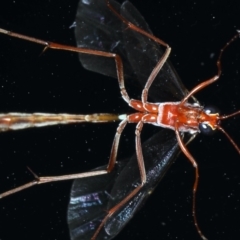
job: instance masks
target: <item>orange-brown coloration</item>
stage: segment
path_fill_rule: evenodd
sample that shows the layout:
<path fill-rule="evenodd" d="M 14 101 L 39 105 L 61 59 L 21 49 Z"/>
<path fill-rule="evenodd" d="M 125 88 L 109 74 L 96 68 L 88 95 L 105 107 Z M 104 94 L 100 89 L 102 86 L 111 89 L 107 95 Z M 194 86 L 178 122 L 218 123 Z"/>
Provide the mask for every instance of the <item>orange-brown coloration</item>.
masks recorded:
<path fill-rule="evenodd" d="M 128 121 L 132 123 L 136 123 L 140 121 L 147 123 L 153 124 L 157 126 L 173 129 L 175 129 L 175 125 L 177 121 L 178 130 L 181 132 L 187 132 L 194 133 L 199 132 L 199 124 L 203 123 L 210 126 L 214 131 L 219 124 L 219 114 L 215 114 L 209 113 L 203 110 L 203 108 L 197 105 L 189 104 L 183 104 L 179 102 L 152 103 L 144 103 L 140 101 L 136 100 L 131 100 L 129 105 L 138 111 L 138 113 L 135 113 L 128 116 Z"/>

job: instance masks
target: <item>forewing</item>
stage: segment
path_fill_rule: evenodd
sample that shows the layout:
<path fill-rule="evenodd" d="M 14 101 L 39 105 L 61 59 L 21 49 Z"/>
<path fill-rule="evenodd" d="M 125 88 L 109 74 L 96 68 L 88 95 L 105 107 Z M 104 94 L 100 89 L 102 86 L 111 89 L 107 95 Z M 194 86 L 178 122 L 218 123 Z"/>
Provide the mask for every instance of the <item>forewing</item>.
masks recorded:
<path fill-rule="evenodd" d="M 153 69 L 156 65 L 164 53 L 166 48 L 161 46 L 154 41 L 139 33 L 128 28 L 123 23 L 123 32 L 124 44 L 126 49 L 128 61 L 129 61 L 134 72 L 137 77 L 138 81 L 144 86 L 147 80 Z M 155 79 L 150 89 L 149 94 L 150 98 L 158 102 L 175 101 L 181 100 L 185 96 L 187 92 L 175 70 L 168 59 Z M 128 1 L 127 1 L 122 4 L 121 9 L 121 15 L 125 18 L 130 22 L 144 30 L 149 33 L 152 33 L 146 22 L 137 9 Z"/>
<path fill-rule="evenodd" d="M 106 0 L 81 0 L 78 6 L 76 21 L 75 34 L 78 47 L 86 48 L 115 53 L 119 54 L 122 59 L 124 67 L 124 76 L 127 83 L 130 77 L 143 88 L 151 72 L 163 54 L 165 49 L 155 42 L 140 34 L 128 28 L 106 5 Z M 167 61 L 153 83 L 149 95 L 151 100 L 158 102 L 169 101 L 180 101 L 186 94 L 186 90 L 171 64 L 169 61 Z M 85 54 L 79 54 L 80 61 L 86 69 L 116 78 L 116 67 L 114 59 Z M 131 3 L 127 1 L 121 5 L 112 0 L 110 3 L 121 15 L 134 24 L 142 28 L 147 32 L 152 33 L 144 19 Z"/>
<path fill-rule="evenodd" d="M 127 196 L 136 186 L 140 184 L 140 175 L 136 157 L 135 155 L 125 161 L 120 160 L 113 172 L 105 175 L 88 178 L 76 179 L 72 187 L 70 201 L 68 209 L 68 223 L 72 240 L 90 240 L 103 219 L 106 215 L 108 210 L 114 206 Z M 145 163 L 147 178 L 147 182 L 136 196 L 135 196 L 109 218 L 100 232 L 97 238 L 99 240 L 105 239 L 106 240 L 114 238 L 129 221 L 144 203 L 158 183 L 160 181 L 176 158 L 179 151 L 178 144 L 173 131 L 168 131 L 161 129 L 160 131 L 144 143 L 142 147 L 144 154 Z M 101 166 L 101 169 L 106 168 Z"/>
<path fill-rule="evenodd" d="M 142 147 L 147 178 L 146 182 L 139 192 L 129 201 L 121 208 L 113 214 L 111 216 L 108 220 L 105 225 L 105 230 L 108 234 L 112 236 L 116 236 L 135 214 L 142 206 L 150 195 L 156 186 L 166 173 L 169 167 L 171 166 L 179 152 L 179 148 L 177 140 L 173 131 L 162 129 L 160 131 L 144 143 Z M 140 173 L 135 154 L 126 166 L 121 172 L 119 176 L 116 180 L 111 192 L 112 198 L 109 200 L 108 209 L 110 209 L 122 200 L 127 196 L 140 184 Z"/>

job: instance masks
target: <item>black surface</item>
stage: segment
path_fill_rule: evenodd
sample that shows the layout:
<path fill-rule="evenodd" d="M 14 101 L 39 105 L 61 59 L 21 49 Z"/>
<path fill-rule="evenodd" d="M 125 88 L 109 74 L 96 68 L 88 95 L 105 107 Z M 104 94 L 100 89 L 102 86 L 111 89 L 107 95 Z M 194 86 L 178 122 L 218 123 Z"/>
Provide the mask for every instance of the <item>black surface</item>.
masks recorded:
<path fill-rule="evenodd" d="M 52 51 L 48 51 L 41 55 L 42 48 L 30 43 L 0 35 L 0 90 L 1 112 L 66 112 L 70 113 L 125 112 L 129 109 L 120 97 L 117 82 L 113 79 L 86 71 L 80 65 L 76 54 Z M 198 1 L 183 5 L 178 1 L 157 1 L 140 2 L 133 2 L 145 18 L 154 33 L 172 46 L 171 60 L 186 87 L 190 89 L 201 81 L 210 77 L 216 72 L 215 61 L 220 49 L 235 33 L 239 26 L 239 3 L 235 1 L 221 3 L 217 1 L 206 2 Z M 102 165 L 107 162 L 116 124 L 92 124 L 55 127 L 4 133 L 0 134 L 0 188 L 1 192 L 32 179 L 26 169 L 27 165 L 40 175 L 57 175 L 84 171 Z M 239 228 L 239 172 L 240 158 L 236 151 L 220 132 L 212 137 L 198 136 L 189 147 L 200 166 L 200 183 L 197 199 L 197 214 L 199 223 L 206 236 L 210 239 L 234 239 L 240 235 Z M 193 181 L 193 169 L 186 159 L 181 155 L 144 207 L 116 239 L 153 239 L 157 237 L 163 239 L 199 239 L 191 217 L 191 192 Z M 66 212 L 71 182 L 61 182 L 33 188 L 14 195 L 0 201 L 0 240 L 19 239 L 69 239 L 66 218 Z M 68 28 L 74 20 L 78 1 L 67 3 L 52 2 L 30 3 L 22 1 L 5 1 L 0 3 L 0 27 L 48 40 L 74 45 L 73 30 Z M 240 108 L 239 99 L 239 63 L 240 41 L 236 41 L 223 56 L 223 75 L 219 82 L 196 96 L 201 103 L 215 105 L 225 114 Z M 130 126 L 123 135 L 120 151 L 120 157 L 130 156 L 134 151 L 134 127 Z M 222 125 L 239 144 L 239 117 Z M 152 132 L 152 128 L 147 127 L 143 136 L 145 140 Z"/>

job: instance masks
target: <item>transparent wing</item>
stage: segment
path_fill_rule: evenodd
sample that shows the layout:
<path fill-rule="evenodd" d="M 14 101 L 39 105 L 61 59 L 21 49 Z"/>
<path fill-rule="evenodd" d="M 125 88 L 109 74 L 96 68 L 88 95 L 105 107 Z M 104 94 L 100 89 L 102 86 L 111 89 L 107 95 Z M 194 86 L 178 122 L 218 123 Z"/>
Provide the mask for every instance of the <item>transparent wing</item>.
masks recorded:
<path fill-rule="evenodd" d="M 154 189 L 159 182 L 165 174 L 176 158 L 176 157 L 179 152 L 178 142 L 177 141 L 174 132 L 168 131 L 161 129 L 158 133 L 144 143 L 143 149 L 147 179 L 146 183 L 140 191 L 123 207 L 118 211 L 113 214 L 108 220 L 105 225 L 105 230 L 112 236 L 116 236 L 134 215 L 142 206 L 150 195 L 149 195 Z M 136 186 L 140 184 L 140 175 L 138 166 L 136 156 L 133 156 L 127 165 L 123 170 L 117 179 L 115 184 L 112 190 L 111 195 L 115 197 L 109 200 L 108 209 L 116 205 L 121 200 L 136 188 Z"/>
<path fill-rule="evenodd" d="M 159 60 L 162 56 L 165 50 L 159 44 L 137 32 L 128 29 L 122 24 L 124 29 L 123 34 L 125 48 L 127 53 L 127 57 L 130 63 L 139 82 L 144 86 L 151 72 L 156 65 Z M 150 89 L 149 94 L 150 98 L 159 102 L 174 101 L 178 101 L 182 99 L 186 95 L 187 91 L 181 81 L 175 70 L 169 60 L 163 65 L 163 67 L 155 79 Z M 121 9 L 121 15 L 126 18 L 130 22 L 139 27 L 143 29 L 147 32 L 152 33 L 144 19 L 139 12 L 130 2 L 127 1 L 122 4 Z"/>
<path fill-rule="evenodd" d="M 89 240 L 103 219 L 106 215 L 106 212 L 118 203 L 132 191 L 140 181 L 139 169 L 137 163 L 136 156 L 133 156 L 126 162 L 119 161 L 119 163 L 114 171 L 107 175 L 90 178 L 75 180 L 71 191 L 71 197 L 68 212 L 68 220 L 72 240 Z M 149 194 L 156 186 L 165 174 L 175 159 L 179 151 L 178 144 L 173 131 L 165 131 L 162 128 L 160 131 L 144 143 L 142 147 L 143 149 L 146 168 L 147 182 L 137 195 L 134 197 L 118 211 L 113 214 L 108 220 L 98 236 L 97 239 L 113 239 L 122 229 L 140 208 L 149 196 Z"/>
<path fill-rule="evenodd" d="M 151 40 L 146 37 L 127 28 L 125 24 L 106 6 L 105 0 L 82 0 L 79 2 L 75 25 L 75 34 L 77 42 L 77 46 L 110 52 L 118 53 L 123 60 L 124 68 L 124 72 L 127 83 L 130 77 L 142 86 L 144 86 L 151 72 L 161 57 L 164 52 L 160 45 Z M 187 92 L 181 81 L 168 60 L 153 83 L 150 92 L 150 98 L 155 101 L 159 102 L 166 101 L 177 101 L 182 99 Z M 106 58 L 83 54 L 79 54 L 79 58 L 83 66 L 87 69 L 116 78 L 116 68 L 114 60 Z M 140 27 L 146 31 L 152 33 L 144 19 L 141 15 L 130 2 L 125 2 L 121 5 L 114 1 L 110 1 L 113 7 L 120 12 L 120 14 L 131 22 Z"/>

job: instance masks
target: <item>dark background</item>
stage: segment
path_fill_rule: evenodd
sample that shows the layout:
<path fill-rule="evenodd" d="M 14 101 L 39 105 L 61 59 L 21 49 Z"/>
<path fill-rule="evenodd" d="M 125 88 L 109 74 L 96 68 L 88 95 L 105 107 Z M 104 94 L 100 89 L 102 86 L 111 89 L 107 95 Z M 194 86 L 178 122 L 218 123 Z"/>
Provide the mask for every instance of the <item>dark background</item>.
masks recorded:
<path fill-rule="evenodd" d="M 128 108 L 120 96 L 117 81 L 108 77 L 86 71 L 81 67 L 76 54 L 49 50 L 41 55 L 42 47 L 34 44 L 0 35 L 0 112 L 39 112 L 68 113 L 127 112 Z M 170 44 L 172 48 L 171 60 L 186 87 L 190 89 L 200 82 L 216 74 L 216 59 L 221 48 L 236 32 L 240 25 L 239 17 L 240 5 L 238 1 L 200 1 L 189 1 L 185 5 L 177 1 L 152 1 L 133 1 L 134 5 L 138 8 L 149 24 L 154 34 Z M 86 171 L 90 169 L 107 163 L 112 140 L 117 124 L 89 124 L 60 126 L 1 133 L 0 138 L 0 193 L 29 181 L 33 178 L 26 168 L 28 166 L 41 176 L 66 174 Z M 240 193 L 239 189 L 240 179 L 240 157 L 226 138 L 220 132 L 211 137 L 198 136 L 188 148 L 199 163 L 200 173 L 200 182 L 197 198 L 197 217 L 202 230 L 209 239 L 238 239 L 240 235 L 239 223 L 240 219 Z M 200 239 L 194 226 L 191 212 L 194 171 L 190 163 L 181 155 L 143 208 L 116 239 Z M 35 187 L 0 200 L 0 240 L 20 239 L 69 240 L 66 216 L 71 180 Z M 71 45 L 75 44 L 73 32 L 69 27 L 74 22 L 78 1 L 12 1 L 6 0 L 0 2 L 0 27 L 43 39 Z M 222 113 L 230 113 L 240 108 L 239 92 L 240 88 L 240 43 L 238 39 L 226 52 L 223 57 L 223 73 L 219 82 L 197 94 L 199 101 L 204 104 L 218 105 Z M 134 126 L 130 126 L 124 131 L 119 154 L 120 158 L 131 156 L 134 152 Z M 225 122 L 223 126 L 240 146 L 239 127 L 240 117 Z"/>

